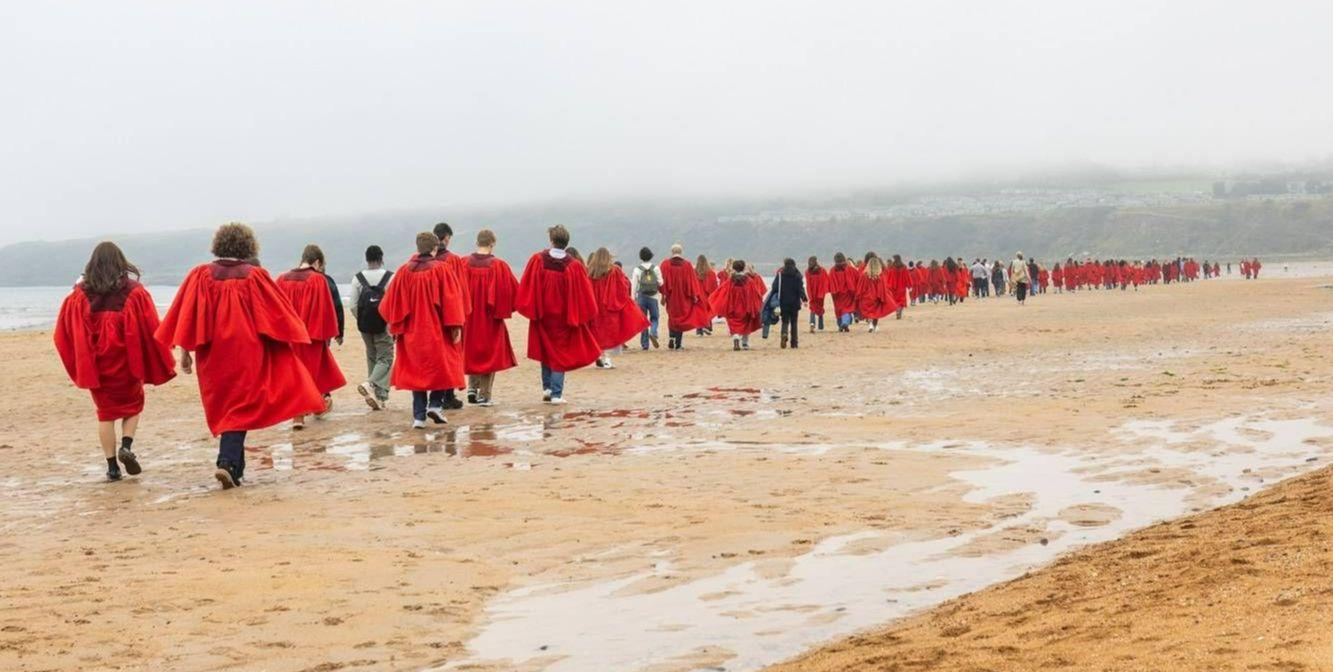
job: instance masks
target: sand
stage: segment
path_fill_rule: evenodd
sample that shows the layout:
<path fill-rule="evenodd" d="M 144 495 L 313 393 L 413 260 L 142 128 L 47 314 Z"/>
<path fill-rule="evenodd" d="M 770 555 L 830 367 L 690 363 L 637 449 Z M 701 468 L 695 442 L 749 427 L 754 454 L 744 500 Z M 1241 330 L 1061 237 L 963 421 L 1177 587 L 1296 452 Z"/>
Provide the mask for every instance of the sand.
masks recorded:
<path fill-rule="evenodd" d="M 563 647 L 553 620 L 551 650 L 514 650 L 511 661 L 477 653 L 504 625 L 496 609 L 527 605 L 523 591 L 547 585 L 553 595 L 622 580 L 618 596 L 673 595 L 740 567 L 776 584 L 829 539 L 863 535 L 830 553 L 864 558 L 905 543 L 967 538 L 957 552 L 982 562 L 1009 552 L 1094 538 L 1129 511 L 1096 500 L 1011 530 L 1031 502 L 1020 482 L 1008 496 L 976 501 L 960 470 L 988 470 L 1004 456 L 974 446 L 1068 453 L 1103 471 L 1118 454 L 1131 461 L 1160 427 L 1192 437 L 1171 450 L 1206 458 L 1215 441 L 1188 431 L 1227 419 L 1246 420 L 1236 431 L 1263 437 L 1251 420 L 1330 422 L 1329 293 L 1316 279 L 1228 282 L 1041 297 L 1022 309 L 1005 300 L 919 308 L 875 333 L 804 335 L 800 351 L 779 351 L 772 340 L 747 353 L 732 353 L 726 337 L 688 338 L 686 352 L 627 353 L 613 370 L 572 373 L 563 409 L 541 405 L 535 367 L 527 362 L 497 380 L 495 408 L 460 410 L 447 430 L 415 434 L 408 427 L 407 396 L 396 392 L 390 412 L 371 414 L 351 389 L 337 392 L 335 415 L 297 434 L 282 426 L 250 435 L 250 486 L 222 494 L 211 479 L 213 444 L 201 420 L 193 378 L 152 390 L 136 447 L 147 471 L 117 484 L 102 483 L 89 399 L 66 380 L 45 333 L 0 334 L 0 370 L 13 392 L 0 400 L 0 458 L 6 466 L 0 544 L 0 670 L 400 670 L 456 665 L 464 669 L 591 669 L 596 656 L 622 646 L 579 635 L 592 652 Z M 1073 666 L 1130 669 L 1183 647 L 1172 660 L 1181 669 L 1222 669 L 1222 662 L 1277 660 L 1272 643 L 1178 621 L 1180 615 L 1236 609 L 1217 623 L 1253 618 L 1294 634 L 1322 606 L 1328 573 L 1284 571 L 1284 560 L 1259 549 L 1232 570 L 1260 598 L 1217 598 L 1227 565 L 1202 562 L 1212 547 L 1266 528 L 1258 508 L 1234 508 L 1198 518 L 1218 527 L 1207 535 L 1156 528 L 1067 558 L 1024 579 L 939 607 L 893 629 L 831 646 L 867 661 L 895 641 L 907 657 L 940 649 L 941 614 L 965 609 L 969 629 L 948 644 L 977 641 L 951 669 L 1026 669 L 1059 656 Z M 831 639 L 856 618 L 880 624 L 900 614 L 853 609 L 842 619 L 832 596 L 826 604 L 772 604 L 774 611 L 730 614 L 738 623 L 808 613 L 800 628 L 770 633 L 773 655 Z M 1189 467 L 1131 467 L 1095 477 L 1185 493 L 1186 514 L 1250 492 Z M 991 658 L 980 635 L 1007 630 L 1002 605 L 1020 605 L 1038 632 L 1109 633 L 1102 648 L 1021 637 L 1030 664 L 1007 666 Z M 1272 545 L 1318 563 L 1317 515 L 1299 516 L 1300 497 L 1279 497 L 1319 483 L 1320 475 L 1263 494 L 1271 520 L 1291 520 Z M 747 655 L 737 640 L 666 651 L 621 670 L 756 669 Z M 1087 579 L 1072 593 L 1105 598 L 1064 602 L 1055 587 L 1083 566 L 1110 569 L 1140 548 L 1164 559 L 1129 589 Z M 1331 641 L 1311 631 L 1283 650 L 1286 658 L 1314 666 Z M 1117 614 L 1142 616 L 1153 643 L 1094 626 Z M 352 380 L 365 364 L 355 336 L 336 353 Z M 1295 472 L 1274 465 L 1241 487 L 1259 490 Z M 839 669 L 848 664 L 818 653 L 789 669 Z M 941 587 L 924 578 L 916 589 L 927 609 Z M 569 610 L 566 620 L 596 623 L 609 615 Z M 1314 437 L 1309 450 L 1333 449 L 1333 440 Z"/>

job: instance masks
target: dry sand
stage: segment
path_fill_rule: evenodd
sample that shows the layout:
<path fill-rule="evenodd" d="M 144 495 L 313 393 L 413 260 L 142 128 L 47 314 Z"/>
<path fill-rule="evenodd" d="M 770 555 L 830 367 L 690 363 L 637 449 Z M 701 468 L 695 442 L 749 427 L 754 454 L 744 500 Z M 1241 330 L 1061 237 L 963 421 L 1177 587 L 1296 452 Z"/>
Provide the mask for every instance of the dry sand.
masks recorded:
<path fill-rule="evenodd" d="M 1189 430 L 1230 419 L 1331 421 L 1329 293 L 1314 279 L 1221 282 L 1039 298 L 1023 309 L 1006 300 L 918 308 L 877 334 L 806 334 L 800 350 L 780 352 L 771 341 L 748 353 L 731 353 L 726 337 L 688 338 L 686 352 L 627 353 L 613 370 L 572 373 L 564 409 L 543 406 L 530 363 L 499 377 L 496 408 L 454 412 L 449 430 L 413 434 L 401 392 L 390 411 L 371 415 L 351 389 L 339 391 L 334 417 L 297 434 L 281 427 L 250 435 L 251 486 L 221 494 L 210 479 L 214 446 L 203 425 L 192 378 L 151 391 L 136 448 L 147 471 L 118 484 L 102 484 L 89 399 L 67 382 L 44 332 L 0 335 L 0 372 L 13 390 L 0 401 L 0 457 L 6 467 L 0 543 L 0 670 L 398 670 L 464 663 L 463 669 L 753 669 L 739 646 L 709 644 L 620 668 L 592 667 L 597 653 L 513 651 L 514 660 L 470 660 L 497 620 L 491 612 L 533 586 L 585 587 L 630 578 L 625 595 L 670 595 L 742 565 L 777 583 L 826 539 L 871 533 L 833 553 L 869 557 L 901 543 L 968 538 L 959 552 L 982 562 L 1005 553 L 1076 541 L 1077 530 L 1108 530 L 1129 511 L 1096 502 L 1010 528 L 1032 502 L 1021 482 L 1006 496 L 976 502 L 958 471 L 989 469 L 998 458 L 973 444 L 1076 454 L 1105 482 L 1187 493 L 1188 508 L 1201 509 L 1241 490 L 1191 467 L 1161 469 L 1107 462 L 1153 441 L 1156 430 L 1184 432 L 1172 451 L 1206 458 L 1217 442 Z M 952 603 L 889 632 L 834 646 L 862 669 L 892 669 L 897 660 L 957 646 L 964 657 L 937 669 L 1029 669 L 1057 659 L 1075 668 L 1138 669 L 1166 656 L 1185 669 L 1219 669 L 1240 661 L 1277 661 L 1272 638 L 1255 641 L 1244 618 L 1293 634 L 1281 659 L 1326 664 L 1331 637 L 1318 635 L 1317 609 L 1327 609 L 1328 572 L 1295 571 L 1289 553 L 1327 568 L 1327 551 L 1310 498 L 1278 495 L 1312 491 L 1319 477 L 1264 494 L 1264 506 L 1203 515 L 1191 531 L 1162 527 L 1073 557 L 1026 579 Z M 773 605 L 778 611 L 810 613 L 809 631 L 763 633 L 793 653 L 846 629 L 830 603 Z M 1209 554 L 1258 527 L 1275 541 L 1240 558 L 1232 572 L 1255 597 L 1221 596 L 1229 568 Z M 1006 631 L 1030 662 L 1008 664 L 990 657 L 983 635 Z M 1125 587 L 1104 574 L 1069 587 L 1070 571 L 1146 572 Z M 355 337 L 336 353 L 353 380 L 364 364 Z M 790 669 L 841 669 L 854 663 L 820 653 Z M 1092 625 L 1130 615 L 1145 628 L 1139 637 Z M 1293 471 L 1273 466 L 1246 476 L 1256 490 Z M 1052 644 L 1066 623 L 1101 645 Z M 1150 549 L 1161 562 L 1137 569 L 1113 564 Z M 970 629 L 942 644 L 944 624 L 962 612 Z M 1017 635 L 1010 604 L 1045 638 Z M 899 615 L 862 610 L 855 617 L 881 623 Z M 944 588 L 922 579 L 923 605 Z M 609 617 L 570 609 L 568 621 Z M 1310 438 L 1310 450 L 1333 449 L 1328 439 Z M 1236 432 L 1262 439 L 1263 429 L 1239 425 Z M 1192 627 L 1182 614 L 1220 625 Z M 1139 433 L 1125 433 L 1129 421 L 1147 422 Z M 583 638 L 590 649 L 615 647 Z"/>

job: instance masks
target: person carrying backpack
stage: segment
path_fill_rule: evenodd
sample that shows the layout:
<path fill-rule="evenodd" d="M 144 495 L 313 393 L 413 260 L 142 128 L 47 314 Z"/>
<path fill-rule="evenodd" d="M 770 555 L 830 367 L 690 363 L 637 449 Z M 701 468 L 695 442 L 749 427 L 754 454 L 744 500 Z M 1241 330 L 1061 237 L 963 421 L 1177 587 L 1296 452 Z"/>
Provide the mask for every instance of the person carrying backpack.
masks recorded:
<path fill-rule="evenodd" d="M 352 283 L 351 308 L 365 346 L 368 380 L 357 385 L 357 390 L 372 410 L 384 410 L 389 397 L 389 382 L 394 360 L 394 342 L 387 329 L 387 325 L 379 310 L 380 304 L 393 273 L 383 268 L 383 251 L 378 245 L 371 245 L 365 252 L 367 267 L 355 275 Z"/>
<path fill-rule="evenodd" d="M 641 263 L 633 269 L 631 280 L 634 298 L 638 306 L 650 323 L 648 328 L 640 334 L 640 343 L 643 350 L 648 350 L 650 346 L 654 348 L 659 347 L 658 333 L 659 323 L 659 297 L 661 285 L 660 269 L 652 263 L 653 253 L 647 246 L 640 250 Z"/>

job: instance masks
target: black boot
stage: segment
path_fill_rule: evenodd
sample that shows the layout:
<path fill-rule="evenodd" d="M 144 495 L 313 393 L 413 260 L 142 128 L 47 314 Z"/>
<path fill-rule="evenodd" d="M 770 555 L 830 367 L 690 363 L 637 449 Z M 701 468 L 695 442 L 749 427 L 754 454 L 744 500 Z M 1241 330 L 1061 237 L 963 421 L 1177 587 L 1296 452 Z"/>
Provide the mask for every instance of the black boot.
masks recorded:
<path fill-rule="evenodd" d="M 108 458 L 106 476 L 107 480 L 112 482 L 121 480 L 122 476 L 119 466 L 114 458 Z"/>
<path fill-rule="evenodd" d="M 226 461 L 219 461 L 215 473 L 215 477 L 219 482 L 224 490 L 233 488 L 241 485 L 241 474 L 238 466 Z"/>
<path fill-rule="evenodd" d="M 122 446 L 118 452 L 119 461 L 124 464 L 125 470 L 129 475 L 136 475 L 140 474 L 142 470 L 136 456 L 130 448 L 126 446 Z"/>

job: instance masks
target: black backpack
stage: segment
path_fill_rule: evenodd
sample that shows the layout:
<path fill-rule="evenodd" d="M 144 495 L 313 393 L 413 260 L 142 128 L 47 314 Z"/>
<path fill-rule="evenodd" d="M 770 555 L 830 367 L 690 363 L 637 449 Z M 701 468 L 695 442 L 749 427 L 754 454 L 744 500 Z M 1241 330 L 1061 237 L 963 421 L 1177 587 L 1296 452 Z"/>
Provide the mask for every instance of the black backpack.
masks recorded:
<path fill-rule="evenodd" d="M 379 311 L 379 306 L 393 272 L 386 271 L 378 284 L 371 286 L 362 273 L 358 272 L 355 279 L 361 284 L 361 290 L 358 297 L 356 317 L 357 327 L 360 332 L 370 334 L 384 334 L 387 330 L 387 324 Z"/>

